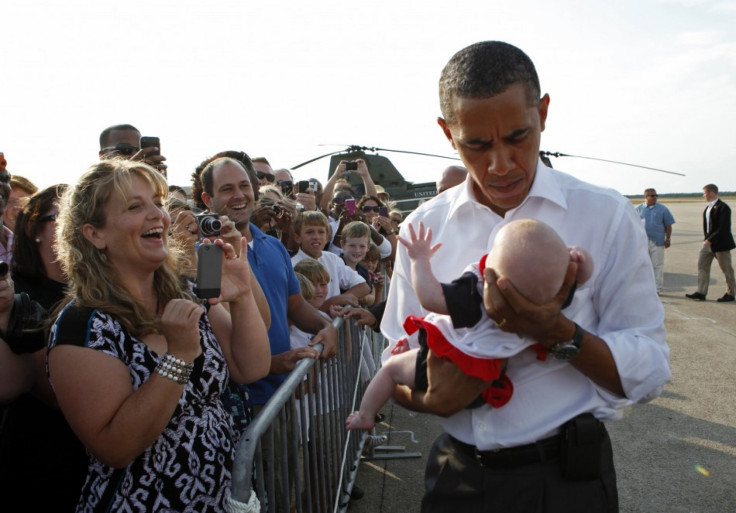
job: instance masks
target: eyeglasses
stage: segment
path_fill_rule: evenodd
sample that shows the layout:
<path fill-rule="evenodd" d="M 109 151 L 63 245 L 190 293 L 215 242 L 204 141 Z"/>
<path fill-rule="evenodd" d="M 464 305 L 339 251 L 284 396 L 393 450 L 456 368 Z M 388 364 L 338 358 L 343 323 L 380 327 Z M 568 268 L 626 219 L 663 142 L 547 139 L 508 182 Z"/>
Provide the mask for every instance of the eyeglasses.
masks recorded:
<path fill-rule="evenodd" d="M 58 211 L 57 213 L 49 214 L 45 216 L 42 216 L 38 218 L 38 222 L 43 222 L 56 221 L 56 220 L 58 216 Z"/>
<path fill-rule="evenodd" d="M 275 176 L 271 174 L 265 173 L 257 170 L 256 174 L 259 180 L 265 179 L 266 180 L 272 184 L 275 180 Z"/>
<path fill-rule="evenodd" d="M 648 194 L 647 197 L 658 197 L 658 194 Z"/>
<path fill-rule="evenodd" d="M 380 207 L 378 206 L 369 206 L 365 205 L 361 207 L 361 209 L 363 212 L 367 212 L 372 211 L 377 213 L 380 212 Z"/>
<path fill-rule="evenodd" d="M 104 153 L 115 153 L 121 155 L 129 156 L 132 155 L 140 150 L 140 147 L 134 146 L 127 143 L 120 143 L 114 146 L 105 147 L 100 150 Z"/>

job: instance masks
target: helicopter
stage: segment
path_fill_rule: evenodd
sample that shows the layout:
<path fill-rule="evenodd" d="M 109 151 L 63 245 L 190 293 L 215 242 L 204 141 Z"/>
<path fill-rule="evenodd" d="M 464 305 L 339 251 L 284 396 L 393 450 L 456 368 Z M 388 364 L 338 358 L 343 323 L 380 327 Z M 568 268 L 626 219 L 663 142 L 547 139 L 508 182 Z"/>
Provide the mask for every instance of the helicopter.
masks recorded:
<path fill-rule="evenodd" d="M 377 152 L 391 152 L 418 155 L 460 161 L 459 157 L 411 151 L 353 145 L 348 144 L 346 148 L 315 157 L 292 167 L 294 170 L 323 158 L 330 157 L 328 180 L 334 173 L 341 160 L 353 161 L 361 158 L 365 161 L 372 179 L 378 185 L 382 186 L 389 195 L 396 209 L 401 211 L 404 216 L 412 211 L 422 203 L 437 195 L 436 182 L 426 182 L 416 183 L 407 181 L 390 160 Z M 540 157 L 547 167 L 553 168 L 552 163 L 549 157 L 570 157 L 594 160 L 647 169 L 682 176 L 686 175 L 672 171 L 629 163 L 598 158 L 567 154 L 558 152 L 540 151 Z M 365 193 L 362 178 L 358 174 L 349 173 L 344 175 L 359 196 Z"/>

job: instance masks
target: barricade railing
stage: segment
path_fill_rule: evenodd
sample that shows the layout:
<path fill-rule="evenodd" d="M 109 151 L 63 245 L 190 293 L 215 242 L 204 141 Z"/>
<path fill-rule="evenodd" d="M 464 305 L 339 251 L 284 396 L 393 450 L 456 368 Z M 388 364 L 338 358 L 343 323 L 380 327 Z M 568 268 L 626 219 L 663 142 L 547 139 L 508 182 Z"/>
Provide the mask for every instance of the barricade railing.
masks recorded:
<path fill-rule="evenodd" d="M 338 330 L 338 356 L 328 360 L 302 359 L 241 436 L 236 452 L 232 475 L 230 510 L 234 512 L 337 512 L 346 510 L 367 435 L 360 431 L 345 431 L 344 420 L 359 404 L 368 381 L 374 376 L 385 342 L 380 334 L 355 326 L 354 321 L 344 322 L 341 317 L 332 322 Z M 321 352 L 319 344 L 314 347 Z"/>

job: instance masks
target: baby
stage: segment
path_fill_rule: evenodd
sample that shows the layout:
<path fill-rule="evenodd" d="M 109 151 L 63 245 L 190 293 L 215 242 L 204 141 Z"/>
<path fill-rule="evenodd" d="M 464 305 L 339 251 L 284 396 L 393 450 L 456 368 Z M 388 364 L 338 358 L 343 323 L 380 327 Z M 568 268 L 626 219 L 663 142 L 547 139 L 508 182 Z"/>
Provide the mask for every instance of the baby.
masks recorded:
<path fill-rule="evenodd" d="M 480 406 L 485 402 L 499 408 L 511 399 L 513 385 L 505 374 L 506 359 L 535 344 L 512 333 L 504 333 L 486 314 L 483 304 L 483 271 L 487 265 L 500 277 L 506 277 L 524 297 L 538 304 L 550 301 L 561 289 L 570 260 L 578 264 L 576 282 L 582 285 L 593 273 L 592 259 L 586 251 L 576 247 L 567 248 L 557 233 L 543 222 L 533 219 L 521 219 L 509 223 L 499 230 L 490 253 L 481 258 L 480 263 L 471 265 L 460 278 L 448 284 L 440 283 L 433 274 L 430 259 L 442 244 L 431 245 L 431 229 L 426 232 L 420 222 L 418 236 L 413 226 L 409 226 L 411 241 L 400 238 L 411 260 L 412 284 L 421 306 L 432 313 L 424 317 L 409 316 L 403 325 L 409 334 L 419 331 L 420 349 L 409 350 L 406 339 L 401 339 L 392 351 L 394 355 L 380 369 L 367 388 L 359 410 L 350 414 L 345 423 L 347 429 L 371 429 L 374 425 L 375 414 L 390 397 L 398 383 L 417 390 L 427 390 L 426 357 L 429 349 L 439 356 L 448 358 L 468 375 L 492 383 L 470 407 Z M 546 350 L 537 344 L 536 349 L 540 358 L 546 358 Z M 574 287 L 562 308 L 571 304 Z"/>

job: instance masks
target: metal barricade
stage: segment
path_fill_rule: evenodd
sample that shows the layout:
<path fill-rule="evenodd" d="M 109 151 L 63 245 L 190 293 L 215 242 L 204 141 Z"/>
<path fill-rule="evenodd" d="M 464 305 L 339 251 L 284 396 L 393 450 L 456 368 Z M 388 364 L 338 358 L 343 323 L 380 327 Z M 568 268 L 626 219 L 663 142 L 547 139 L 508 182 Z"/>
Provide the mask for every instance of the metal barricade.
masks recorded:
<path fill-rule="evenodd" d="M 314 512 L 344 511 L 347 506 L 367 433 L 358 431 L 346 431 L 344 423 L 348 415 L 359 405 L 368 382 L 374 375 L 384 343 L 383 337 L 339 318 L 332 322 L 338 330 L 338 356 L 329 360 L 302 359 L 241 436 L 236 452 L 232 476 L 231 511 Z M 261 504 L 245 510 L 247 504 L 255 504 L 251 491 Z M 321 345 L 315 345 L 316 349 L 321 351 Z M 375 360 L 372 368 L 369 359 Z"/>

